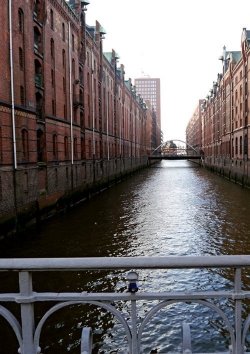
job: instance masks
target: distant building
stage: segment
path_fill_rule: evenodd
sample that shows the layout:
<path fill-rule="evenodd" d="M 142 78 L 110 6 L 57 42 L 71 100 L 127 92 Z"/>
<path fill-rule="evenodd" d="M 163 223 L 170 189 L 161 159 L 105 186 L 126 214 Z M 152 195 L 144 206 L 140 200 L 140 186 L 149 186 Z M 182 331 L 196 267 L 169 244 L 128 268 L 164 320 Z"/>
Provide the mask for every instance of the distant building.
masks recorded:
<path fill-rule="evenodd" d="M 198 104 L 191 118 L 190 119 L 186 128 L 186 142 L 194 148 L 199 152 L 201 150 L 202 146 L 202 108 L 203 100 L 201 99 Z"/>
<path fill-rule="evenodd" d="M 140 95 L 143 99 L 145 102 L 149 101 L 151 106 L 151 109 L 155 112 L 156 118 L 156 124 L 158 133 L 159 133 L 157 137 L 156 136 L 157 144 L 160 145 L 161 143 L 161 133 L 160 135 L 161 129 L 161 104 L 160 83 L 160 78 L 156 78 L 144 77 L 143 78 L 139 78 L 135 79 L 136 93 Z"/>

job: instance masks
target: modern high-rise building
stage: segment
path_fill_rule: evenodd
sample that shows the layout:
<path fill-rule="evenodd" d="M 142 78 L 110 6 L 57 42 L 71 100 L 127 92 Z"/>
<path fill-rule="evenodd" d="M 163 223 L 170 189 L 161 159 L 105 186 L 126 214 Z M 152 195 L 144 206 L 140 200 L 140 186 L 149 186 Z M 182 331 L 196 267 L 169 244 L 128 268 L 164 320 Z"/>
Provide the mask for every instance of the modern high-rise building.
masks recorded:
<path fill-rule="evenodd" d="M 145 102 L 150 102 L 151 108 L 155 113 L 156 115 L 156 123 L 159 133 L 161 132 L 161 105 L 160 84 L 160 78 L 141 77 L 143 78 L 136 78 L 134 82 L 136 87 L 136 93 L 140 95 L 142 95 L 141 96 Z M 161 142 L 161 138 L 160 134 L 157 138 L 158 143 L 160 144 Z"/>

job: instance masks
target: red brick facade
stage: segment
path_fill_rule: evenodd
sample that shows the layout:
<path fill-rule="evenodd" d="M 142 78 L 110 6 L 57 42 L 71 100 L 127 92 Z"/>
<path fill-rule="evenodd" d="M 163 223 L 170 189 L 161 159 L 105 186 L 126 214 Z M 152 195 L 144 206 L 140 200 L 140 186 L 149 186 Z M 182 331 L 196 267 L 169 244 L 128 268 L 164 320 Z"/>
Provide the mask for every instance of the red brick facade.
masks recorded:
<path fill-rule="evenodd" d="M 237 52 L 224 50 L 223 54 L 221 58 L 223 65 L 223 70 L 222 74 L 218 74 L 217 78 L 205 99 L 200 101 L 199 105 L 195 113 L 200 117 L 196 121 L 193 116 L 190 120 L 186 130 L 187 140 L 191 145 L 196 144 L 202 147 L 205 156 L 204 163 L 222 174 L 240 183 L 250 185 L 250 98 L 249 94 L 250 80 L 250 32 L 243 28 L 241 43 L 242 50 Z"/>
<path fill-rule="evenodd" d="M 123 64 L 119 68 L 115 51 L 102 53 L 103 30 L 98 21 L 93 28 L 85 24 L 86 3 L 76 0 L 70 2 L 73 7 L 63 0 L 20 0 L 17 7 L 13 0 L 3 0 L 0 10 L 0 20 L 1 26 L 0 39 L 2 47 L 0 53 L 0 215 L 17 215 L 19 211 L 56 202 L 66 194 L 85 189 L 99 183 L 105 183 L 109 180 L 146 164 L 147 150 L 154 148 L 146 146 L 150 140 L 147 136 L 152 116 L 147 110 L 145 104 L 137 95 L 130 81 L 125 81 Z"/>

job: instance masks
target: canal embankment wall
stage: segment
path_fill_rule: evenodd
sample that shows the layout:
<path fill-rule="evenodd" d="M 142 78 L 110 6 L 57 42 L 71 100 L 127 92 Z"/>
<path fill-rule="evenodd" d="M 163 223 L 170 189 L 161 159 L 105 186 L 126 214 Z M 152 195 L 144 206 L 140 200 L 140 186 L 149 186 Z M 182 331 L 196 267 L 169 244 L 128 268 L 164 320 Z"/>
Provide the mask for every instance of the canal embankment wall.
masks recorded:
<path fill-rule="evenodd" d="M 217 174 L 233 182 L 241 185 L 244 187 L 250 188 L 250 161 L 246 161 L 238 159 L 234 159 L 221 157 L 205 157 L 203 161 L 203 166 Z"/>
<path fill-rule="evenodd" d="M 64 213 L 76 205 L 89 199 L 94 195 L 108 188 L 151 164 L 156 162 L 149 162 L 147 156 L 142 157 L 138 157 L 104 160 L 89 160 L 78 164 L 70 165 L 47 166 L 43 165 L 29 169 L 29 184 L 25 186 L 25 180 L 27 171 L 20 169 L 16 171 L 5 171 L 4 176 L 9 185 L 8 189 L 3 196 L 0 206 L 0 237 L 2 238 L 25 231 L 30 226 L 38 225 L 47 219 L 60 213 Z"/>

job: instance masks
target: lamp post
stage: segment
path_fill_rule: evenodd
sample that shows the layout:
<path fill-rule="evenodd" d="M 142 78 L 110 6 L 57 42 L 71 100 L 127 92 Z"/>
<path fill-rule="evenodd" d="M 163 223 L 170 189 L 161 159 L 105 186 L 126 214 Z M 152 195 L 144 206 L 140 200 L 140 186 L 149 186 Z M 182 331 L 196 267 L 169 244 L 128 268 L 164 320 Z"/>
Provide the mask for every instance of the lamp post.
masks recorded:
<path fill-rule="evenodd" d="M 134 271 L 132 271 L 127 274 L 128 288 L 128 292 L 134 293 L 138 291 L 138 287 L 137 283 L 138 279 L 138 273 Z"/>

